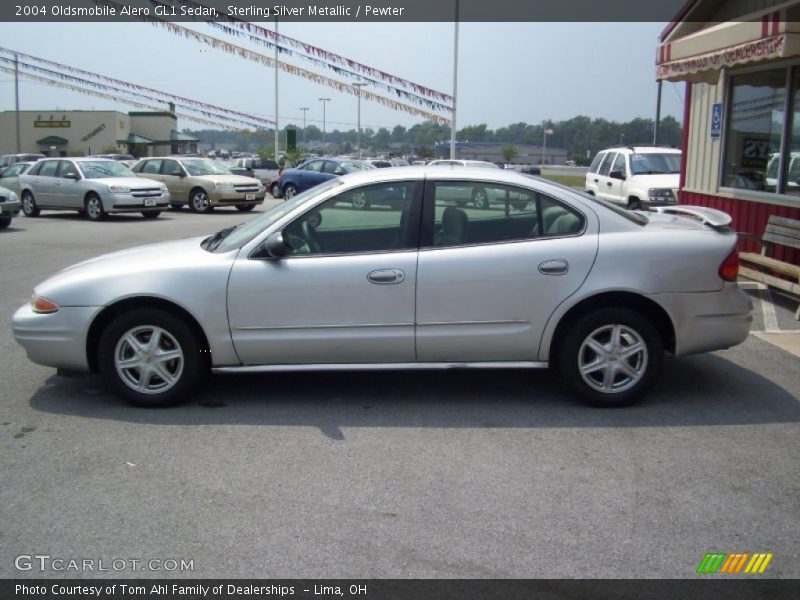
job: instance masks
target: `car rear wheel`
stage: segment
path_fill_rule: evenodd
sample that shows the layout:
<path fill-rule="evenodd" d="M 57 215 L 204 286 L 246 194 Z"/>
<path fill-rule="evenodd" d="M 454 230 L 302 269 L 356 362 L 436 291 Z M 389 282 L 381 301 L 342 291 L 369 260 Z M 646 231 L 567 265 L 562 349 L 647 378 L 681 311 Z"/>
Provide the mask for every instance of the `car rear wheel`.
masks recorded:
<path fill-rule="evenodd" d="M 146 219 L 155 219 L 159 217 L 161 213 L 161 211 L 144 211 L 146 212 L 142 212 L 142 216 Z"/>
<path fill-rule="evenodd" d="M 201 189 L 197 189 L 192 192 L 190 198 L 190 207 L 192 211 L 199 213 L 207 213 L 213 210 L 207 193 Z"/>
<path fill-rule="evenodd" d="M 617 407 L 631 404 L 640 399 L 654 384 L 661 367 L 664 351 L 660 334 L 639 312 L 625 308 L 604 308 L 583 316 L 567 331 L 557 351 L 556 362 L 565 380 L 582 400 L 594 406 L 607 407 Z"/>
<path fill-rule="evenodd" d="M 250 205 L 240 205 L 235 208 L 241 212 L 247 212 L 252 211 L 255 207 L 254 203 Z"/>
<path fill-rule="evenodd" d="M 284 192 L 284 196 L 286 200 L 288 200 L 295 196 L 297 193 L 297 188 L 292 184 L 287 184 L 285 187 Z"/>
<path fill-rule="evenodd" d="M 479 209 L 485 209 L 489 207 L 488 195 L 485 189 L 481 187 L 478 187 L 473 190 L 472 195 L 472 200 L 475 207 Z"/>
<path fill-rule="evenodd" d="M 642 206 L 641 201 L 637 198 L 630 198 L 628 202 L 627 208 L 630 210 L 641 210 Z"/>
<path fill-rule="evenodd" d="M 208 371 L 208 355 L 201 352 L 202 344 L 187 323 L 175 315 L 160 309 L 137 309 L 121 315 L 111 322 L 101 336 L 98 349 L 98 365 L 100 373 L 109 388 L 133 405 L 148 407 L 157 407 L 173 405 L 186 399 Z"/>
<path fill-rule="evenodd" d="M 36 204 L 34 197 L 32 193 L 27 191 L 22 194 L 21 202 L 23 214 L 27 217 L 36 217 L 40 215 L 40 211 Z"/>
<path fill-rule="evenodd" d="M 92 221 L 100 221 L 106 219 L 106 214 L 101 199 L 96 195 L 92 194 L 85 199 L 85 213 L 87 218 Z"/>

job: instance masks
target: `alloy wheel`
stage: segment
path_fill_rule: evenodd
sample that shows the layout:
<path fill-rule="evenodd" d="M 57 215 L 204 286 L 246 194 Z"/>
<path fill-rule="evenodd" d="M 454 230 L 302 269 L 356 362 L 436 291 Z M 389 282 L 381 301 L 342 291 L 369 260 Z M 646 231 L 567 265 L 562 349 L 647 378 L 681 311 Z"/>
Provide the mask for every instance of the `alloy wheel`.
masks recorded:
<path fill-rule="evenodd" d="M 122 382 L 131 389 L 142 394 L 161 394 L 174 387 L 181 377 L 184 366 L 184 356 L 182 348 L 173 335 L 163 328 L 151 325 L 143 325 L 132 328 L 120 337 L 114 352 L 114 366 Z"/>
<path fill-rule="evenodd" d="M 648 364 L 648 354 L 647 347 L 641 335 L 632 328 L 619 324 L 609 324 L 596 329 L 585 338 L 578 353 L 578 366 L 581 377 L 590 388 L 606 394 L 622 392 L 636 385 L 645 374 Z"/>

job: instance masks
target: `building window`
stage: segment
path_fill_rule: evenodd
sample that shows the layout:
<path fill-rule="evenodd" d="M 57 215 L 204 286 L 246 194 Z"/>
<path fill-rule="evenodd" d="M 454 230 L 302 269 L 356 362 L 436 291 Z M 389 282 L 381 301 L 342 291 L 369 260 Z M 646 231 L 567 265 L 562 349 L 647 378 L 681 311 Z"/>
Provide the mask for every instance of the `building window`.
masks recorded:
<path fill-rule="evenodd" d="M 788 69 L 772 69 L 763 71 L 733 76 L 731 80 L 722 186 L 733 188 L 772 192 L 778 191 L 782 139 L 785 122 L 786 84 Z"/>

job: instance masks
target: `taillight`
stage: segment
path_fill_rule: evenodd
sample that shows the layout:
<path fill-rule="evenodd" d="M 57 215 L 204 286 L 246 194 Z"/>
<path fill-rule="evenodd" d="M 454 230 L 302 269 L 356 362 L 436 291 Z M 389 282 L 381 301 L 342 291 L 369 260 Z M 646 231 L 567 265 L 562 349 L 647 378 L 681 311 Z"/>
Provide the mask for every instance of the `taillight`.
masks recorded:
<path fill-rule="evenodd" d="M 737 250 L 735 247 L 722 263 L 719 268 L 718 272 L 720 277 L 725 281 L 733 282 L 737 280 L 739 269 L 739 255 Z"/>
<path fill-rule="evenodd" d="M 30 303 L 33 311 L 36 313 L 45 314 L 57 312 L 59 310 L 59 306 L 53 302 L 47 299 L 37 295 L 34 295 L 31 299 Z"/>

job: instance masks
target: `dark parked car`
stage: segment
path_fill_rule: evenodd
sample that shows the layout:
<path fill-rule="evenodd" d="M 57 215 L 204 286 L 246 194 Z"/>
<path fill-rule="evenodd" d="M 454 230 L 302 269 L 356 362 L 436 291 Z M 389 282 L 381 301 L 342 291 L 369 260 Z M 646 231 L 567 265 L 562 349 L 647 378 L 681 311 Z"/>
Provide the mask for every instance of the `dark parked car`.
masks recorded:
<path fill-rule="evenodd" d="M 317 185 L 333 178 L 347 174 L 364 170 L 374 169 L 375 167 L 364 161 L 345 159 L 315 158 L 307 161 L 294 168 L 284 170 L 279 178 L 277 186 L 281 196 L 288 199 Z"/>

